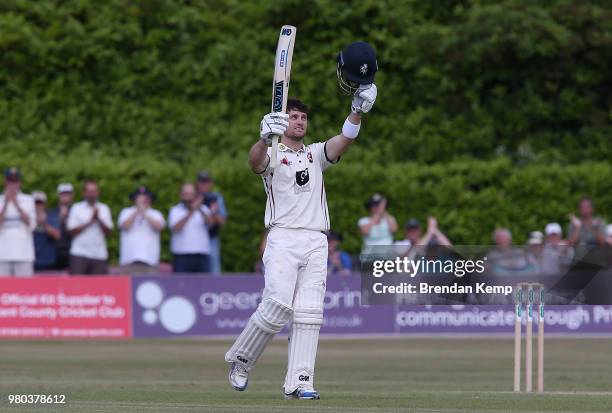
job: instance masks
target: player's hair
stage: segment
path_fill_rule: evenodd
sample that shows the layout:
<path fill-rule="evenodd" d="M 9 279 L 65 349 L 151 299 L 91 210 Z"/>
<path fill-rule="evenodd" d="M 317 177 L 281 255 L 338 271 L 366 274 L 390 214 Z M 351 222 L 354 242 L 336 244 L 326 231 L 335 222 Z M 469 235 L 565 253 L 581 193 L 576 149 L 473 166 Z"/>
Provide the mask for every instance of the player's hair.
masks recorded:
<path fill-rule="evenodd" d="M 304 113 L 308 114 L 308 106 L 298 99 L 292 98 L 288 98 L 287 103 L 286 110 L 288 114 L 291 110 L 295 110 Z"/>

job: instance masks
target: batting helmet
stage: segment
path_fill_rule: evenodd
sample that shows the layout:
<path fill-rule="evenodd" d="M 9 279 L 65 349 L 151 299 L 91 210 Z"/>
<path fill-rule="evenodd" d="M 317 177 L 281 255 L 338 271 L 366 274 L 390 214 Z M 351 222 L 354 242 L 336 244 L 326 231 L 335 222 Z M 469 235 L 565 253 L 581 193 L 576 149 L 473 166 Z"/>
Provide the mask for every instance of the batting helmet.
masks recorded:
<path fill-rule="evenodd" d="M 337 60 L 337 76 L 340 89 L 347 94 L 354 94 L 360 85 L 369 84 L 373 83 L 375 74 L 378 69 L 375 51 L 371 45 L 365 42 L 355 42 L 345 47 L 338 55 Z"/>

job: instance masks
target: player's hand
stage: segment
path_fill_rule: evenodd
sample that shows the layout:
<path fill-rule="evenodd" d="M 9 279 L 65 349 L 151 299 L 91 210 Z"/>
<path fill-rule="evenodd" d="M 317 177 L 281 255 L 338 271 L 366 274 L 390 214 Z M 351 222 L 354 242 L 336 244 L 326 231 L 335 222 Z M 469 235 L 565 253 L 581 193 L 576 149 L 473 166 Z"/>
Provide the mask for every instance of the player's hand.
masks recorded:
<path fill-rule="evenodd" d="M 270 145 L 272 140 L 272 136 L 275 135 L 282 136 L 287 128 L 288 124 L 289 115 L 285 113 L 279 112 L 274 112 L 268 114 L 264 116 L 261 122 L 260 135 L 261 139 L 268 145 Z"/>
<path fill-rule="evenodd" d="M 377 89 L 376 85 L 372 83 L 368 85 L 361 85 L 357 90 L 354 95 L 351 107 L 351 111 L 354 113 L 365 113 L 369 112 L 372 108 L 376 100 L 377 94 Z"/>

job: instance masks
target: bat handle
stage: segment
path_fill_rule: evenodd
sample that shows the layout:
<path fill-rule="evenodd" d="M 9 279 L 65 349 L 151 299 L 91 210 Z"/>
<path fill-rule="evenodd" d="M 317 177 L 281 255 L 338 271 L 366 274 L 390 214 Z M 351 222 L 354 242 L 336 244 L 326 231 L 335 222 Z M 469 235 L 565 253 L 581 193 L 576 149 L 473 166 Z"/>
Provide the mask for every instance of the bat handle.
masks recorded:
<path fill-rule="evenodd" d="M 278 148 L 279 136 L 277 135 L 273 135 L 272 139 L 271 152 L 270 163 L 270 167 L 272 171 L 276 168 L 278 163 L 277 156 Z"/>

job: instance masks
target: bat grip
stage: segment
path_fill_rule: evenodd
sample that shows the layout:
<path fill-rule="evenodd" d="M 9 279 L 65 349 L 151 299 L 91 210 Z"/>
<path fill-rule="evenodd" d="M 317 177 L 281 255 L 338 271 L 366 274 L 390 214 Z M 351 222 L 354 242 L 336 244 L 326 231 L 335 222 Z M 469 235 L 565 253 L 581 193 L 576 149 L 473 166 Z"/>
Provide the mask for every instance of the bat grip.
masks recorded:
<path fill-rule="evenodd" d="M 277 166 L 278 162 L 277 157 L 278 148 L 279 136 L 277 135 L 273 135 L 272 138 L 271 153 L 270 162 L 270 166 L 271 170 L 274 170 Z"/>

